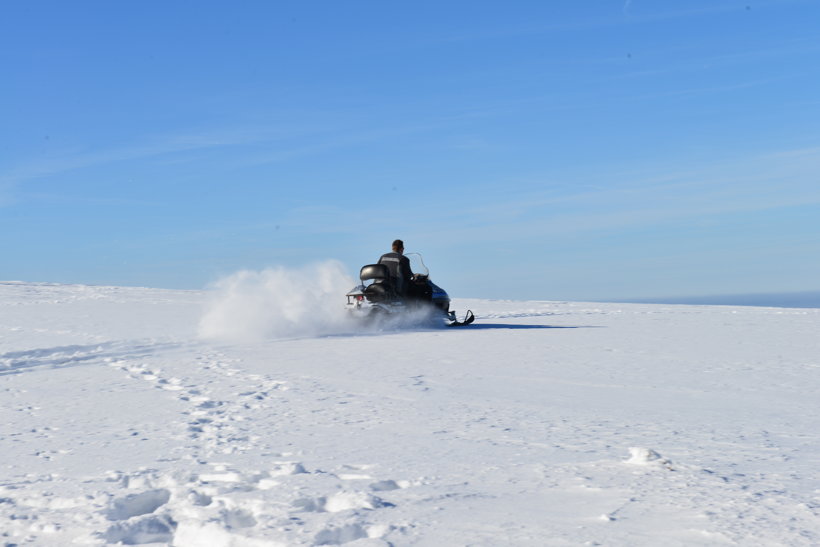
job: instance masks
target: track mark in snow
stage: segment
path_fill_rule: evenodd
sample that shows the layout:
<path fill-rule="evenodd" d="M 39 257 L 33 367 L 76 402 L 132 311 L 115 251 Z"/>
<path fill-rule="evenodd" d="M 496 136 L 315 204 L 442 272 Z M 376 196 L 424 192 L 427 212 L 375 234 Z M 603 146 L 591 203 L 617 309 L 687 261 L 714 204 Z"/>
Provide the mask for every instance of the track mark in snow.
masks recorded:
<path fill-rule="evenodd" d="M 371 494 L 365 492 L 345 491 L 341 491 L 328 497 L 308 498 L 300 498 L 294 501 L 292 505 L 298 510 L 310 512 L 324 512 L 335 513 L 348 510 L 364 509 L 371 510 L 383 507 L 392 507 L 393 505 Z"/>
<path fill-rule="evenodd" d="M 307 473 L 307 472 L 302 464 L 298 462 L 279 462 L 273 464 L 270 473 L 271 476 L 277 477 L 302 474 Z"/>
<path fill-rule="evenodd" d="M 374 478 L 366 471 L 372 467 L 371 465 L 344 465 L 336 475 L 343 480 L 371 480 Z"/>
<path fill-rule="evenodd" d="M 151 366 L 143 360 L 135 361 L 124 359 L 112 361 L 111 365 L 124 371 L 133 379 L 145 381 L 154 387 L 172 393 L 189 408 L 181 413 L 185 418 L 184 437 L 194 444 L 187 448 L 197 458 L 207 458 L 214 454 L 244 453 L 258 446 L 261 438 L 251 434 L 252 426 L 243 424 L 249 417 L 249 412 L 267 410 L 276 394 L 288 390 L 285 382 L 254 374 L 246 374 L 237 366 L 240 361 L 236 359 L 229 359 L 217 352 L 210 351 L 196 356 L 190 366 L 197 367 L 198 379 L 196 385 L 177 369 L 173 375 L 167 373 L 161 368 Z M 232 392 L 231 385 L 240 388 Z"/>
<path fill-rule="evenodd" d="M 223 521 L 228 528 L 249 528 L 257 525 L 257 521 L 250 512 L 242 509 L 227 509 L 222 511 L 220 515 Z"/>
<path fill-rule="evenodd" d="M 364 527 L 356 523 L 352 523 L 339 527 L 333 527 L 322 530 L 316 536 L 315 541 L 315 545 L 336 545 L 350 542 L 370 537 Z"/>
<path fill-rule="evenodd" d="M 413 381 L 413 387 L 420 388 L 421 391 L 430 391 L 430 387 L 426 383 L 424 375 L 417 375 L 409 378 Z"/>
<path fill-rule="evenodd" d="M 663 458 L 659 453 L 651 449 L 639 447 L 630 447 L 629 450 L 631 457 L 624 462 L 626 463 L 636 465 L 659 465 L 671 470 L 672 469 L 671 462 L 667 459 Z"/>
<path fill-rule="evenodd" d="M 356 541 L 362 539 L 380 539 L 394 528 L 388 525 L 364 525 L 357 523 L 351 523 L 336 527 L 327 527 L 315 535 L 314 545 L 338 545 Z"/>
<path fill-rule="evenodd" d="M 112 503 L 107 515 L 108 520 L 125 520 L 133 517 L 152 513 L 157 509 L 169 501 L 171 493 L 165 489 L 159 489 L 130 495 L 123 498 L 115 499 Z"/>
<path fill-rule="evenodd" d="M 396 527 L 383 522 L 395 505 L 390 498 L 411 483 L 379 476 L 372 465 L 340 465 L 333 473 L 309 468 L 299 458 L 301 451 L 274 446 L 275 438 L 260 437 L 255 417 L 291 416 L 290 401 L 300 393 L 291 391 L 287 382 L 263 374 L 247 374 L 240 359 L 231 358 L 206 346 L 194 345 L 182 352 L 154 353 L 158 346 L 133 351 L 134 346 L 112 344 L 108 347 L 90 346 L 75 356 L 99 361 L 122 372 L 123 376 L 150 390 L 156 389 L 179 402 L 178 421 L 168 424 L 179 446 L 166 455 L 171 463 L 180 458 L 196 467 L 185 473 L 164 472 L 148 469 L 135 472 L 112 472 L 88 482 L 100 484 L 91 515 L 83 526 L 92 534 L 82 541 L 93 543 L 252 546 L 295 544 L 340 544 L 356 540 L 381 538 Z M 251 470 L 236 465 L 235 455 L 259 452 L 268 455 L 266 468 Z M 53 510 L 56 518 L 52 524 L 42 520 L 37 525 L 59 527 L 71 522 L 69 509 Z M 58 358 L 55 352 L 8 357 L 44 362 Z M 19 501 L 11 495 L 3 495 L 1 505 L 14 508 Z M 89 507 L 89 500 L 72 500 L 75 507 Z M 422 376 L 414 378 L 417 388 L 426 389 Z M 38 410 L 30 404 L 26 411 L 34 414 Z M 282 543 L 271 542 L 270 537 L 281 538 Z M 339 399 L 354 400 L 349 393 Z"/>
<path fill-rule="evenodd" d="M 108 480 L 128 490 L 139 488 L 141 492 L 112 497 L 101 514 L 115 523 L 102 528 L 96 537 L 110 543 L 136 544 L 147 543 L 166 543 L 176 545 L 270 546 L 280 543 L 254 538 L 263 530 L 281 540 L 282 544 L 317 545 L 341 544 L 362 539 L 380 539 L 396 527 L 383 522 L 376 512 L 388 510 L 396 505 L 372 493 L 379 492 L 385 495 L 402 487 L 401 482 L 388 479 L 375 481 L 359 489 L 352 489 L 332 473 L 308 470 L 299 461 L 279 461 L 262 470 L 241 470 L 228 463 L 199 463 L 208 469 L 198 474 L 176 474 L 148 470 L 131 474 L 111 473 Z M 342 468 L 363 470 L 372 466 L 353 465 Z"/>
<path fill-rule="evenodd" d="M 168 543 L 173 541 L 176 522 L 166 515 L 149 515 L 114 524 L 104 533 L 104 538 L 107 543 L 116 544 L 135 545 L 153 543 Z"/>
<path fill-rule="evenodd" d="M 391 491 L 409 487 L 412 484 L 408 481 L 396 481 L 388 479 L 389 480 L 384 480 L 375 482 L 370 485 L 370 489 L 374 491 L 379 492 Z"/>
<path fill-rule="evenodd" d="M 102 360 L 126 359 L 150 355 L 156 352 L 181 347 L 179 343 L 161 343 L 150 341 L 118 341 L 97 344 L 61 346 L 20 351 L 8 352 L 0 355 L 0 375 L 20 373 L 32 369 L 43 367 L 55 368 Z"/>

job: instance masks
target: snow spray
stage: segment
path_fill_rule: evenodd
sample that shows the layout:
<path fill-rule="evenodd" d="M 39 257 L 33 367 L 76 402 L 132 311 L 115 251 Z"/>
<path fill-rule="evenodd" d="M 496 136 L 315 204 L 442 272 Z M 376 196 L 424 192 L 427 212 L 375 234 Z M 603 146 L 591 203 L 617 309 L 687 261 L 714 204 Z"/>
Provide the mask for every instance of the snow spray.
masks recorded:
<path fill-rule="evenodd" d="M 345 294 L 358 283 L 346 273 L 344 266 L 338 261 L 330 260 L 297 269 L 278 267 L 257 271 L 246 270 L 237 272 L 214 283 L 215 293 L 198 327 L 201 337 L 229 341 L 250 342 L 270 339 L 295 338 L 348 333 L 355 331 L 355 326 L 350 321 L 344 308 Z"/>

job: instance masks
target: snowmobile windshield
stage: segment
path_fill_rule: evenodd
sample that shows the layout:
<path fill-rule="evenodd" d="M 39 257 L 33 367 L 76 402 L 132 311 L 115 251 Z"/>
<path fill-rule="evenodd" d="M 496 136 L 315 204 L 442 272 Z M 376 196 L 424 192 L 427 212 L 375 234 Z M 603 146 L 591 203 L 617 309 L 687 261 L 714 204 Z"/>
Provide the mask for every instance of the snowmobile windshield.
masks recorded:
<path fill-rule="evenodd" d="M 403 255 L 408 258 L 410 262 L 411 270 L 414 274 L 420 274 L 425 276 L 429 276 L 429 271 L 423 261 L 421 253 L 406 253 Z"/>

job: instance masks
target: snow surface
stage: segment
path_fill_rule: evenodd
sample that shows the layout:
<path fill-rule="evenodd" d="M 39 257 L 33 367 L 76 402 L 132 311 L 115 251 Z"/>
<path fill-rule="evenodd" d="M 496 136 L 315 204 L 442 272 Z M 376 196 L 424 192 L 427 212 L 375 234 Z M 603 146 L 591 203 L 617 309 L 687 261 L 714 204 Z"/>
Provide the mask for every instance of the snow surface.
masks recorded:
<path fill-rule="evenodd" d="M 728 307 L 454 300 L 456 310 L 474 309 L 477 323 L 464 329 L 413 328 L 362 331 L 339 319 L 332 310 L 316 324 L 299 307 L 307 304 L 287 271 L 237 273 L 210 292 L 0 282 L 0 391 L 1 395 L 0 536 L 4 545 L 155 545 L 232 547 L 290 545 L 820 545 L 820 310 Z M 342 302 L 348 280 L 329 263 L 315 273 L 323 294 Z"/>

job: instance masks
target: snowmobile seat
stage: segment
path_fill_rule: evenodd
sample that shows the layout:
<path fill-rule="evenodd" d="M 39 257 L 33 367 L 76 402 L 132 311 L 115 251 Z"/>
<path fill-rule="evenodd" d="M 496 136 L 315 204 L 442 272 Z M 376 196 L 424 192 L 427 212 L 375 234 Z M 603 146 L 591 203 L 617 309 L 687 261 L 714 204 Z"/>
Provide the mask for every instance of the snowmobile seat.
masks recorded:
<path fill-rule="evenodd" d="M 389 281 L 390 277 L 389 269 L 384 264 L 372 264 L 363 266 L 360 271 L 360 278 L 362 282 L 369 280 L 374 280 L 374 282 L 378 280 Z"/>
<path fill-rule="evenodd" d="M 372 264 L 361 267 L 360 278 L 362 282 L 372 280 L 371 284 L 365 287 L 364 292 L 366 298 L 371 302 L 384 302 L 396 299 L 396 293 L 390 278 L 389 269 L 384 264 Z"/>

